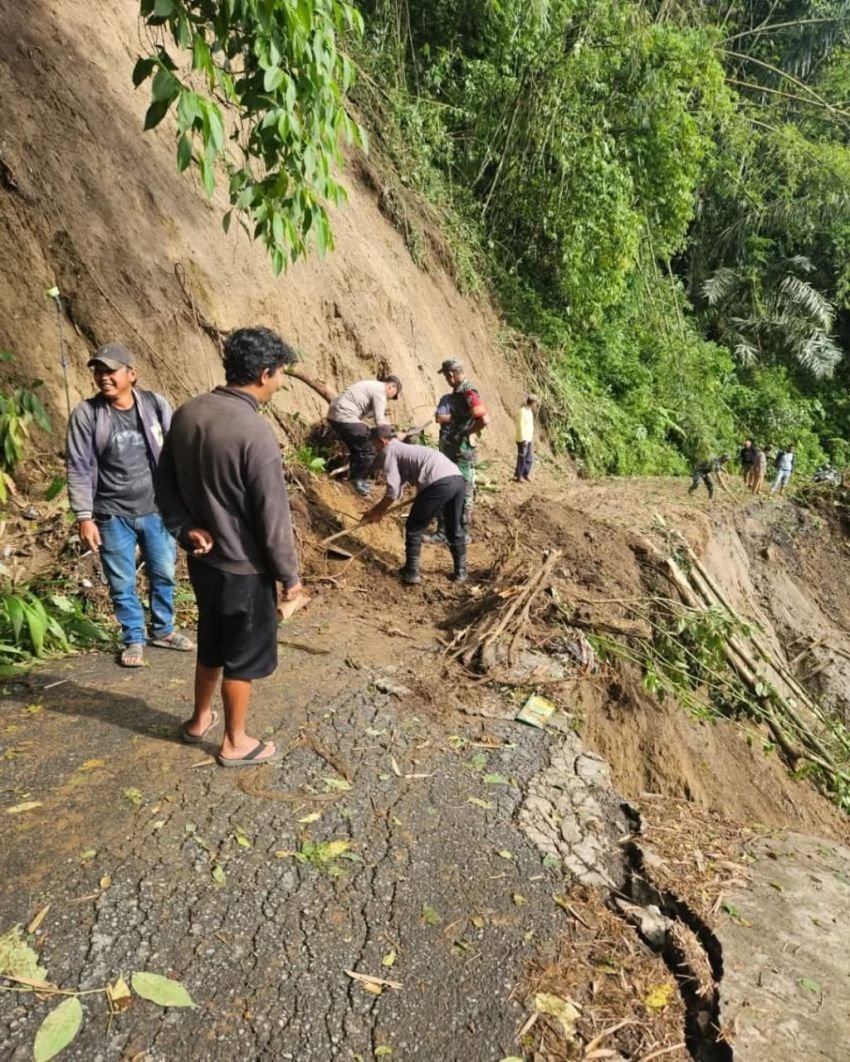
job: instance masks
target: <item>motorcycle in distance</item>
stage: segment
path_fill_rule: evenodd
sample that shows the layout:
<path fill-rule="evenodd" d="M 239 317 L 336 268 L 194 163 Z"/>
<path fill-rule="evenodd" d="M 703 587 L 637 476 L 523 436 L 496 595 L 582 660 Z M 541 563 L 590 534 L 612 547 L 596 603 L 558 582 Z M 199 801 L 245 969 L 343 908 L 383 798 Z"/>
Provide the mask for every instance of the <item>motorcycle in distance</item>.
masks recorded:
<path fill-rule="evenodd" d="M 813 483 L 826 484 L 832 486 L 842 486 L 842 477 L 841 472 L 829 463 L 825 463 L 817 468 L 813 475 Z"/>

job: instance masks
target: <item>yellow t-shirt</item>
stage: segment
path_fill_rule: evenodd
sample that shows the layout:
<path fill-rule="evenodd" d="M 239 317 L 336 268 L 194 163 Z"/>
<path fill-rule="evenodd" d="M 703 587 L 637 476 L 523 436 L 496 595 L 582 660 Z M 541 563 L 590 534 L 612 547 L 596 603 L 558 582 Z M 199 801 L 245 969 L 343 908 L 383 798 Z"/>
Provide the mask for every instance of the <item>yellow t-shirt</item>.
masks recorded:
<path fill-rule="evenodd" d="M 524 406 L 517 412 L 516 423 L 516 443 L 532 442 L 534 433 L 534 415 L 532 410 L 528 406 Z"/>

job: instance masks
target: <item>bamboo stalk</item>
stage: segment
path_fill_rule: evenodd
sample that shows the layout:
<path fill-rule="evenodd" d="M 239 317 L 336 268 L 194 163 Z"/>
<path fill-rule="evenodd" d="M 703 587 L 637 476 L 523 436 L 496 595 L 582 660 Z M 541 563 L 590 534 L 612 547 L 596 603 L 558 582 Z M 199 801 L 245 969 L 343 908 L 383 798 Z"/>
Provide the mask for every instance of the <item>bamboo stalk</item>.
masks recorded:
<path fill-rule="evenodd" d="M 833 761 L 829 752 L 812 730 L 812 726 L 801 719 L 793 705 L 771 685 L 773 698 L 787 718 L 793 722 L 798 730 L 797 737 L 808 749 L 795 751 L 795 758 L 802 756 L 838 775 L 843 776 L 840 770 Z M 769 704 L 770 700 L 757 693 L 756 688 L 761 680 L 757 670 L 757 664 L 738 639 L 732 636 L 724 646 L 724 651 L 727 661 L 760 701 Z M 682 571 L 673 558 L 667 558 L 667 565 L 674 582 L 688 604 L 698 603 L 699 599 Z M 769 707 L 766 714 L 769 720 L 772 716 L 776 729 L 780 726 Z M 737 613 L 730 613 L 737 618 Z"/>
<path fill-rule="evenodd" d="M 796 697 L 807 706 L 815 718 L 823 722 L 823 713 L 797 678 L 783 663 L 775 658 L 772 652 L 753 631 L 750 636 L 751 641 L 760 654 Z M 733 617 L 740 621 L 738 614 L 731 606 L 723 593 L 692 550 L 685 543 L 688 556 L 693 566 L 713 593 L 718 603 L 722 607 Z"/>
<path fill-rule="evenodd" d="M 800 652 L 792 659 L 788 662 L 788 666 L 789 670 L 793 670 L 805 657 L 824 644 L 827 640 L 827 636 L 822 636 L 814 641 Z"/>

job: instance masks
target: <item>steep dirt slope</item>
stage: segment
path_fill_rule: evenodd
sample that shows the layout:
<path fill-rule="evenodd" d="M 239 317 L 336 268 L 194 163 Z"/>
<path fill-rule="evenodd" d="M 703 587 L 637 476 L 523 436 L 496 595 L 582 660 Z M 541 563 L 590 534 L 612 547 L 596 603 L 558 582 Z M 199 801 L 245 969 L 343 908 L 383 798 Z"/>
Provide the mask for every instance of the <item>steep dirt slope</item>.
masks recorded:
<path fill-rule="evenodd" d="M 338 249 L 323 261 L 315 257 L 275 281 L 263 254 L 237 226 L 227 238 L 220 229 L 221 197 L 211 206 L 188 175 L 177 175 L 169 123 L 151 134 L 141 134 L 147 90 L 133 91 L 130 76 L 138 51 L 137 4 L 114 1 L 97 5 L 97 15 L 86 0 L 0 1 L 0 99 L 0 242 L 0 348 L 16 351 L 27 375 L 46 378 L 53 412 L 62 415 L 55 314 L 43 293 L 56 283 L 66 297 L 70 318 L 73 400 L 90 391 L 85 359 L 91 346 L 116 337 L 135 347 L 142 361 L 145 381 L 180 401 L 220 380 L 218 347 L 199 327 L 194 312 L 224 331 L 253 322 L 271 325 L 299 347 L 314 373 L 338 387 L 391 366 L 406 384 L 398 415 L 410 423 L 427 421 L 443 383 L 435 372 L 443 357 L 462 357 L 486 393 L 495 424 L 485 445 L 490 453 L 507 452 L 513 445 L 508 416 L 524 388 L 494 342 L 497 323 L 489 308 L 464 299 L 434 261 L 426 273 L 414 264 L 401 237 L 378 210 L 378 189 L 356 158 L 347 175 L 350 203 L 333 219 Z M 316 419 L 325 411 L 319 398 L 299 383 L 275 400 L 280 410 Z M 174 272 L 184 275 L 186 296 Z"/>
<path fill-rule="evenodd" d="M 752 499 L 733 486 L 733 496 L 722 496 L 712 504 L 687 497 L 684 485 L 662 480 L 576 482 L 566 493 L 571 505 L 612 529 L 615 534 L 636 534 L 669 553 L 679 534 L 699 556 L 732 608 L 747 622 L 756 626 L 778 658 L 791 664 L 806 645 L 821 637 L 834 651 L 815 645 L 812 657 L 829 657 L 829 664 L 809 688 L 825 695 L 825 703 L 841 718 L 847 702 L 846 670 L 850 651 L 850 583 L 841 555 L 846 549 L 841 529 L 788 502 Z M 587 690 L 586 740 L 611 763 L 614 779 L 624 794 L 635 797 L 646 790 L 679 796 L 742 821 L 758 821 L 771 825 L 805 827 L 840 837 L 848 836 L 847 820 L 803 783 L 794 780 L 774 752 L 764 753 L 758 735 L 726 722 L 698 722 L 669 702 L 660 703 L 643 690 L 639 675 L 624 671 L 622 681 L 595 693 Z M 810 667 L 803 666 L 800 676 L 805 682 Z"/>

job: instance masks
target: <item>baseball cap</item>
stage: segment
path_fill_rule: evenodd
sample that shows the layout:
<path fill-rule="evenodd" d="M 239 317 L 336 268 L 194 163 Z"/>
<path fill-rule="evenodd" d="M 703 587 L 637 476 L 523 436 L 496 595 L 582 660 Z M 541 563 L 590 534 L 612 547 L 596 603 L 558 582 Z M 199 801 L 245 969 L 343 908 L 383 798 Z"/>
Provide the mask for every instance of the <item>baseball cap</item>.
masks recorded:
<path fill-rule="evenodd" d="M 448 372 L 464 371 L 464 365 L 459 361 L 455 359 L 447 359 L 442 362 L 439 372 L 440 374 L 444 374 Z"/>
<path fill-rule="evenodd" d="M 403 389 L 400 379 L 395 374 L 389 374 L 384 377 L 382 382 L 395 385 L 396 389 L 396 394 L 393 399 L 397 400 Z"/>
<path fill-rule="evenodd" d="M 87 367 L 92 368 L 97 364 L 105 365 L 109 370 L 114 371 L 122 367 L 135 368 L 135 356 L 127 347 L 115 342 L 110 342 L 101 346 L 87 362 Z"/>

